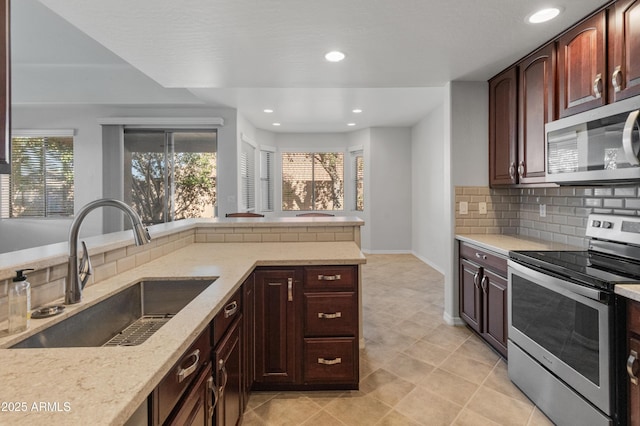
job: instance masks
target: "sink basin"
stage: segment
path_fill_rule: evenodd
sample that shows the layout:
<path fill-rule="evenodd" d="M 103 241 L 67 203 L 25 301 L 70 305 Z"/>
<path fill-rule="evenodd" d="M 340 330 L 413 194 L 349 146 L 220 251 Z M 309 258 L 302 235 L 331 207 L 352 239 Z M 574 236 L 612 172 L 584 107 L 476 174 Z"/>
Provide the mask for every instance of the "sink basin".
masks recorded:
<path fill-rule="evenodd" d="M 176 314 L 205 289 L 213 283 L 214 279 L 181 279 L 177 280 L 149 280 L 141 281 L 82 311 L 16 344 L 11 348 L 48 348 L 71 347 L 130 346 L 140 344 Z"/>

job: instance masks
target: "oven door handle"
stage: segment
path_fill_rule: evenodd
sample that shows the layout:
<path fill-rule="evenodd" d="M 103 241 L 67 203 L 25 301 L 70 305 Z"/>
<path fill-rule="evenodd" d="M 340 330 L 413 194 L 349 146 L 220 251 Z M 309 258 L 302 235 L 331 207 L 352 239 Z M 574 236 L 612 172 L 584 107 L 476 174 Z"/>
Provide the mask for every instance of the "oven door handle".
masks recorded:
<path fill-rule="evenodd" d="M 608 294 L 597 289 L 575 284 L 564 279 L 558 278 L 538 271 L 529 267 L 520 264 L 512 260 L 508 260 L 508 267 L 520 274 L 524 275 L 526 277 L 531 277 L 537 284 L 542 286 L 551 290 L 555 290 L 559 288 L 588 298 L 599 302 L 606 303 L 609 299 Z"/>

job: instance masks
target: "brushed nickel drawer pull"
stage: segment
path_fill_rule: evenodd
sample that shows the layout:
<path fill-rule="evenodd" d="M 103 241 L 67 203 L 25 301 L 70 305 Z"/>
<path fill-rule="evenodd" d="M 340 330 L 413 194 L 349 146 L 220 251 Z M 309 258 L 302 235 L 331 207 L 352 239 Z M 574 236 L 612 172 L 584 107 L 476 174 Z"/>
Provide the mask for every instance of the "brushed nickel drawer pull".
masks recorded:
<path fill-rule="evenodd" d="M 341 318 L 342 316 L 342 314 L 339 310 L 338 312 L 332 313 L 333 314 L 320 312 L 318 314 L 318 318 L 325 319 L 332 319 Z"/>
<path fill-rule="evenodd" d="M 332 359 L 318 358 L 318 364 L 329 365 L 335 365 L 340 364 L 342 363 L 342 359 L 339 357 Z"/>
<path fill-rule="evenodd" d="M 480 259 L 485 260 L 487 259 L 487 255 L 476 252 L 475 255 L 476 257 Z"/>
<path fill-rule="evenodd" d="M 318 276 L 318 280 L 325 281 L 334 281 L 342 279 L 340 274 L 332 275 L 323 275 L 319 274 Z"/>
<path fill-rule="evenodd" d="M 188 367 L 184 368 L 181 366 L 179 366 L 177 372 L 176 372 L 179 384 L 186 379 L 190 375 L 195 372 L 199 364 L 200 358 L 200 350 L 196 348 L 196 350 L 183 359 L 193 358 L 195 360 Z"/>
<path fill-rule="evenodd" d="M 288 278 L 288 282 L 287 286 L 288 292 L 288 301 L 291 302 L 293 301 L 293 280 L 292 278 Z"/>
<path fill-rule="evenodd" d="M 208 400 L 209 408 L 209 417 L 213 416 L 216 405 L 217 406 L 219 399 L 219 392 L 217 387 L 214 383 L 214 379 L 211 375 L 207 380 L 207 388 L 209 389 L 211 396 Z"/>
<path fill-rule="evenodd" d="M 631 383 L 638 386 L 638 377 L 636 376 L 638 355 L 635 350 L 631 350 L 626 365 L 627 372 Z"/>
<path fill-rule="evenodd" d="M 614 71 L 612 75 L 611 81 L 614 89 L 614 92 L 619 92 L 622 90 L 621 83 L 618 82 L 618 78 L 621 74 L 622 73 L 621 68 L 621 66 L 617 66 Z"/>
<path fill-rule="evenodd" d="M 238 304 L 235 300 L 224 307 L 224 317 L 227 318 L 231 317 L 231 316 L 235 315 L 238 309 Z"/>
<path fill-rule="evenodd" d="M 473 277 L 473 282 L 475 287 L 478 288 L 479 288 L 479 279 L 480 273 L 478 272 L 476 272 Z"/>
<path fill-rule="evenodd" d="M 593 83 L 593 91 L 594 97 L 598 99 L 602 97 L 601 85 L 602 83 L 602 74 L 598 73 L 595 78 L 594 82 Z"/>

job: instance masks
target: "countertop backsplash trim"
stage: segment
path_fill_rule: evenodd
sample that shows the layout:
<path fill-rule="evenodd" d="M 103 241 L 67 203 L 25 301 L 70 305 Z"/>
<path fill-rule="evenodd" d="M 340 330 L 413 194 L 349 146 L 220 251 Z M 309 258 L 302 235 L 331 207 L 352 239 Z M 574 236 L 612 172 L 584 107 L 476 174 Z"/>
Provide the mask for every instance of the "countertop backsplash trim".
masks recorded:
<path fill-rule="evenodd" d="M 571 186 L 551 188 L 498 188 L 461 186 L 455 188 L 455 202 L 456 234 L 514 234 L 559 243 L 586 248 L 587 244 L 585 237 L 586 221 L 590 213 L 616 214 L 636 216 L 640 215 L 640 201 L 638 197 L 640 185 L 613 185 L 611 186 Z M 460 214 L 460 201 L 468 202 L 468 214 L 464 215 Z M 479 202 L 487 202 L 487 214 L 479 214 Z M 545 204 L 546 216 L 540 217 L 540 204 Z"/>
<path fill-rule="evenodd" d="M 128 245 L 106 250 L 88 245 L 89 252 L 96 251 L 90 256 L 94 271 L 86 286 L 90 286 L 168 254 L 193 243 L 228 243 L 311 242 L 341 242 L 354 241 L 360 247 L 360 224 L 354 225 L 341 223 L 320 225 L 316 223 L 309 226 L 301 226 L 297 223 L 293 224 L 274 223 L 271 227 L 262 223 L 258 226 L 248 226 L 244 224 L 236 226 L 225 223 L 218 226 L 214 224 L 197 225 L 191 229 L 160 236 L 152 239 L 151 243 L 141 246 L 136 246 L 133 241 Z M 35 270 L 28 275 L 32 290 L 31 307 L 37 308 L 54 302 L 64 297 L 65 282 L 67 274 L 67 261 Z M 13 271 L 4 271 L 0 286 L 0 322 L 6 321 L 8 313 L 7 294 Z M 150 234 L 154 235 L 152 227 Z"/>

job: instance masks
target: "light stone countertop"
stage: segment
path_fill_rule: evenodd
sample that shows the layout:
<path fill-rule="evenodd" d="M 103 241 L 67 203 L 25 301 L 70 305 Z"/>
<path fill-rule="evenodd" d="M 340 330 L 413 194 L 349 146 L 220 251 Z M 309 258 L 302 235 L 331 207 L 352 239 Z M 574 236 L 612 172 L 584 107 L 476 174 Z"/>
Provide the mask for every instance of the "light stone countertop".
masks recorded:
<path fill-rule="evenodd" d="M 635 301 L 640 302 L 640 283 L 636 284 L 617 284 L 614 290 L 615 294 L 621 295 L 627 298 Z"/>
<path fill-rule="evenodd" d="M 536 239 L 517 235 L 491 234 L 457 234 L 456 239 L 475 245 L 508 257 L 509 251 L 520 250 L 583 250 L 582 248 L 565 244 Z"/>
<path fill-rule="evenodd" d="M 367 262 L 355 242 L 292 243 L 195 243 L 148 263 L 85 289 L 83 300 L 79 305 L 68 306 L 63 314 L 48 319 L 32 320 L 29 331 L 13 336 L 0 336 L 0 347 L 6 348 L 36 332 L 108 297 L 126 287 L 146 278 L 217 277 L 216 281 L 145 342 L 139 346 L 127 347 L 24 349 L 0 349 L 1 378 L 0 404 L 25 403 L 26 412 L 4 411 L 11 406 L 0 406 L 0 424 L 23 425 L 119 425 L 125 422 L 148 396 L 223 306 L 226 301 L 256 266 L 283 265 L 358 264 Z M 41 403 L 49 403 L 49 410 L 56 408 L 60 411 L 37 411 Z"/>

